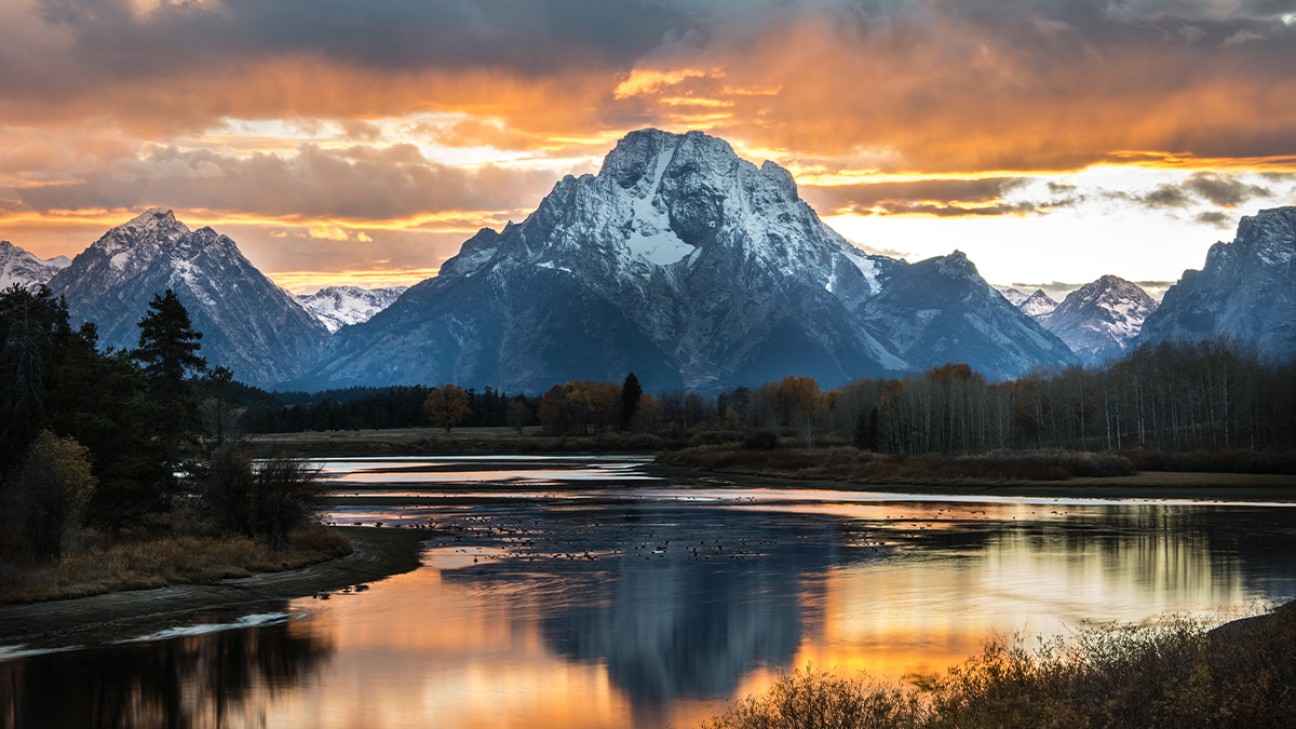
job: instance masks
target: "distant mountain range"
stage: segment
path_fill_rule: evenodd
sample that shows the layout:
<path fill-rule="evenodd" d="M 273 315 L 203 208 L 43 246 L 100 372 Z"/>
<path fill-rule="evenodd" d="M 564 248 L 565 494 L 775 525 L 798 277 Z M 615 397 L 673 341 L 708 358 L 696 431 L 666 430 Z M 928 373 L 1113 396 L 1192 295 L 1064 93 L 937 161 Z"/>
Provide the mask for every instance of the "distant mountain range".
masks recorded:
<path fill-rule="evenodd" d="M 275 285 L 245 259 L 232 240 L 208 228 L 191 230 L 166 210 L 153 209 L 108 232 L 69 263 L 45 262 L 7 243 L 0 243 L 0 274 L 24 286 L 44 281 L 66 298 L 74 319 L 96 321 L 103 346 L 134 347 L 138 322 L 154 294 L 171 287 L 190 311 L 209 363 L 227 365 L 244 381 L 266 387 L 308 388 L 450 382 L 532 393 L 573 378 L 618 380 L 633 369 L 648 390 L 679 387 L 702 391 L 767 382 L 789 374 L 815 377 L 826 387 L 864 376 L 892 376 L 961 361 L 994 380 L 1019 376 L 1033 368 L 1101 363 L 1139 344 L 1174 337 L 1233 336 L 1277 357 L 1296 353 L 1293 252 L 1296 247 L 1296 208 L 1271 209 L 1243 219 L 1236 242 L 1213 247 L 1202 272 L 1188 271 L 1160 306 L 1135 284 L 1108 275 L 1071 293 L 1059 305 L 1044 293 L 990 288 L 962 252 L 914 263 L 862 252 L 825 225 L 802 199 L 789 172 L 769 161 L 759 167 L 739 158 L 725 141 L 697 132 L 680 135 L 645 129 L 622 138 L 596 175 L 563 178 L 525 221 L 477 233 L 432 278 L 406 290 L 333 287 L 296 297 Z"/>
<path fill-rule="evenodd" d="M 1021 311 L 1039 322 L 1042 326 L 1062 339 L 1084 364 L 1097 365 L 1119 357 L 1133 345 L 1147 316 L 1157 308 L 1157 302 L 1138 285 L 1114 276 L 1106 275 L 1071 292 L 1060 304 L 1039 288 L 1029 296 L 1014 287 L 1000 292 Z"/>
<path fill-rule="evenodd" d="M 353 325 L 367 321 L 380 311 L 388 307 L 410 287 L 401 286 L 367 289 L 356 286 L 331 286 L 322 288 L 314 293 L 297 295 L 298 301 L 322 323 L 332 334 L 344 326 Z"/>

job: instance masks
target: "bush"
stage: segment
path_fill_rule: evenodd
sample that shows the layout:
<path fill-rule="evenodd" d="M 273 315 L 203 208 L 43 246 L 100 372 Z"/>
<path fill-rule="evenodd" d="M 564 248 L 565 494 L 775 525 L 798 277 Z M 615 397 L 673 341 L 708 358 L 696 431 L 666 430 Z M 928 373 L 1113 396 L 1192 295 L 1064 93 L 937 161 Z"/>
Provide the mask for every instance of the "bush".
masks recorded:
<path fill-rule="evenodd" d="M 743 441 L 743 447 L 752 450 L 772 450 L 778 447 L 779 443 L 779 436 L 772 431 L 766 430 L 757 430 L 747 434 Z"/>
<path fill-rule="evenodd" d="M 726 712 L 703 723 L 704 729 L 849 729 L 913 729 L 923 726 L 927 718 L 927 710 L 914 692 L 895 686 L 846 679 L 815 671 L 808 666 L 791 674 L 782 674 L 763 695 L 748 697 L 729 708 Z"/>

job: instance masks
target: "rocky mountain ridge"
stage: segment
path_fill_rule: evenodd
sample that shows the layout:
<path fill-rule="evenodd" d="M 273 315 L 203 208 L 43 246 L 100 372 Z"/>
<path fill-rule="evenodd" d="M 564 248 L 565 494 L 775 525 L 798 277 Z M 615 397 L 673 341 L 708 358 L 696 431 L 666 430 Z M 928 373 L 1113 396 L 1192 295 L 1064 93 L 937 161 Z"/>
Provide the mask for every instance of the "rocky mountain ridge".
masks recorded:
<path fill-rule="evenodd" d="M 204 335 L 201 353 L 211 365 L 229 366 L 241 381 L 260 386 L 274 386 L 295 377 L 317 356 L 329 332 L 288 293 L 269 280 L 242 255 L 233 240 L 207 227 L 192 231 L 168 210 L 152 209 L 107 232 L 48 282 L 54 293 L 65 297 L 73 320 L 95 322 L 102 346 L 130 348 L 138 345 L 138 324 L 154 295 L 172 288 L 187 309 L 194 327 Z"/>

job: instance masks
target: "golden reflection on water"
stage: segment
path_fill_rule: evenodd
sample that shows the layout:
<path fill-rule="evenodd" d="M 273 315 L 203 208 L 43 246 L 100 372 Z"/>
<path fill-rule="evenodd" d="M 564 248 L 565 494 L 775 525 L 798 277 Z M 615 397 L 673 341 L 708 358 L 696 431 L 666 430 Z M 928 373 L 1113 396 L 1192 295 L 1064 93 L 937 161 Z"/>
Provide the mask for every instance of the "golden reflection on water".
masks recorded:
<path fill-rule="evenodd" d="M 1220 608 L 1242 606 L 1250 598 L 1234 563 L 1182 534 L 1135 512 L 1104 538 L 1078 538 L 1060 515 L 1043 519 L 1037 507 L 942 506 L 939 510 L 874 506 L 850 516 L 876 519 L 865 540 L 887 536 L 887 517 L 904 533 L 953 530 L 975 520 L 1012 521 L 1013 516 L 1036 518 L 1034 529 L 994 532 L 978 544 L 929 545 L 882 560 L 833 567 L 802 578 L 798 600 L 805 615 L 803 633 L 790 666 L 748 665 L 731 696 L 715 700 L 681 697 L 656 705 L 636 706 L 632 689 L 618 684 L 603 661 L 576 661 L 558 651 L 542 628 L 562 599 L 563 581 L 547 573 L 510 573 L 510 579 L 446 579 L 455 569 L 470 569 L 466 552 L 432 551 L 424 561 L 451 569 L 427 568 L 380 583 L 363 596 L 341 596 L 326 604 L 303 599 L 294 607 L 317 612 L 301 625 L 320 633 L 334 646 L 336 657 L 295 701 L 278 701 L 268 709 L 268 725 L 299 727 L 540 727 L 693 726 L 728 700 L 762 689 L 780 669 L 810 663 L 822 669 L 895 678 L 939 672 L 977 653 L 992 634 L 1057 635 L 1089 621 L 1141 621 L 1166 612 L 1209 614 Z M 643 642 L 643 661 L 654 661 L 652 638 L 626 633 L 625 643 Z M 688 564 L 664 566 L 654 585 Z M 652 616 L 642 615 L 643 631 L 653 632 Z"/>

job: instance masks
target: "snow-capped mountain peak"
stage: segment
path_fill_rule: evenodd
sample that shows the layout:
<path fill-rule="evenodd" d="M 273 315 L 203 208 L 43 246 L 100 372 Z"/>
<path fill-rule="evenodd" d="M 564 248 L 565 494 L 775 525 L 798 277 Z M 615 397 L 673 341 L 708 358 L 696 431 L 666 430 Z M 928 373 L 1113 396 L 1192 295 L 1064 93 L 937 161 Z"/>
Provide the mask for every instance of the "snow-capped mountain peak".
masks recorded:
<path fill-rule="evenodd" d="M 6 241 L 0 241 L 0 290 L 6 289 L 15 284 L 30 289 L 49 282 L 52 277 L 60 270 L 67 267 L 70 262 L 65 256 L 44 260 L 29 252 Z"/>
<path fill-rule="evenodd" d="M 1019 310 L 1036 320 L 1045 315 L 1050 313 L 1057 308 L 1058 302 L 1053 299 L 1042 289 L 1036 289 L 1036 291 L 1020 300 L 1016 305 Z"/>
<path fill-rule="evenodd" d="M 391 305 L 408 287 L 402 286 L 368 289 L 356 286 L 342 285 L 324 287 L 314 293 L 297 295 L 296 299 L 332 333 L 343 327 L 367 321 L 380 311 Z"/>
<path fill-rule="evenodd" d="M 1039 316 L 1041 323 L 1068 344 L 1081 360 L 1089 364 L 1100 364 L 1125 352 L 1140 332 L 1145 320 L 1157 307 L 1157 302 L 1136 284 L 1112 275 L 1105 275 L 1072 292 L 1050 312 Z"/>
<path fill-rule="evenodd" d="M 138 343 L 137 325 L 153 296 L 171 288 L 187 309 L 195 328 L 203 333 L 202 353 L 210 365 L 230 366 L 242 381 L 264 386 L 292 377 L 318 350 L 328 332 L 287 293 L 264 276 L 242 255 L 234 241 L 208 227 L 193 230 L 175 218 L 170 210 L 154 209 L 108 231 L 50 280 L 50 289 L 66 298 L 73 320 L 96 322 L 101 345 L 130 348 Z"/>
<path fill-rule="evenodd" d="M 420 283 L 370 321 L 339 331 L 324 362 L 306 386 L 448 381 L 534 392 L 571 378 L 619 379 L 632 368 L 647 387 L 709 389 L 774 380 L 788 374 L 810 375 L 831 386 L 867 374 L 896 373 L 945 363 L 961 355 L 991 377 L 1007 376 L 1040 364 L 1052 366 L 1074 361 L 1063 344 L 1013 308 L 988 286 L 961 252 L 917 264 L 865 253 L 827 226 L 799 196 L 792 175 L 772 161 L 756 165 L 740 158 L 726 141 L 698 132 L 679 134 L 649 129 L 628 134 L 608 153 L 598 174 L 562 178 L 527 219 L 498 231 L 483 230 L 464 243 L 459 254 L 442 265 L 439 276 Z"/>
<path fill-rule="evenodd" d="M 127 229 L 136 233 L 141 233 L 153 231 L 173 231 L 181 233 L 189 232 L 188 227 L 176 219 L 172 210 L 161 208 L 151 208 L 119 227 Z"/>

